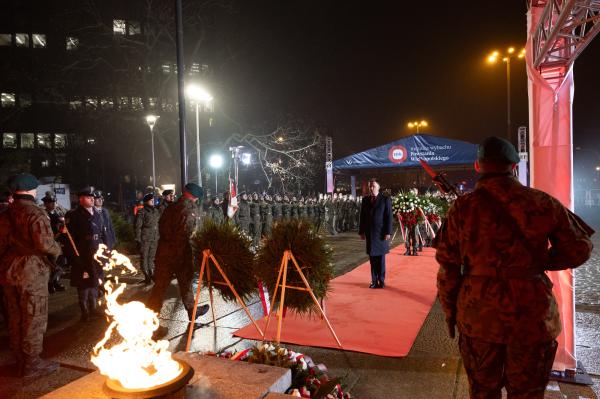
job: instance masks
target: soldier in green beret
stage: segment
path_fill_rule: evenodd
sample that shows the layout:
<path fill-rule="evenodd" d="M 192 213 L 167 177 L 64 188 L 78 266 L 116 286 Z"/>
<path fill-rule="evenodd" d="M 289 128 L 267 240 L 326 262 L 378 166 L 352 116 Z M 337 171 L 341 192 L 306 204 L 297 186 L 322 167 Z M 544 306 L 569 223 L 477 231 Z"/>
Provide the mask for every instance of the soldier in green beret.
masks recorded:
<path fill-rule="evenodd" d="M 545 272 L 549 270 L 563 270 L 581 265 L 590 257 L 592 249 L 590 238 L 593 231 L 556 199 L 545 193 L 522 185 L 513 173 L 520 159 L 512 143 L 500 138 L 490 136 L 480 144 L 475 168 L 481 175 L 474 191 L 456 199 L 433 243 L 440 268 L 437 276 L 438 296 L 445 314 L 450 337 L 454 338 L 456 326 L 460 334 L 458 345 L 470 384 L 471 398 L 500 398 L 502 386 L 506 387 L 509 398 L 543 399 L 557 347 L 556 339 L 562 329 L 556 301 L 552 292 L 552 284 Z"/>
<path fill-rule="evenodd" d="M 150 193 L 143 197 L 144 207 L 137 213 L 134 226 L 135 238 L 140 254 L 141 260 L 141 267 L 144 277 L 143 284 L 148 285 L 153 282 L 155 264 L 155 257 L 159 236 L 159 220 L 161 216 L 161 211 L 154 206 L 154 195 Z"/>

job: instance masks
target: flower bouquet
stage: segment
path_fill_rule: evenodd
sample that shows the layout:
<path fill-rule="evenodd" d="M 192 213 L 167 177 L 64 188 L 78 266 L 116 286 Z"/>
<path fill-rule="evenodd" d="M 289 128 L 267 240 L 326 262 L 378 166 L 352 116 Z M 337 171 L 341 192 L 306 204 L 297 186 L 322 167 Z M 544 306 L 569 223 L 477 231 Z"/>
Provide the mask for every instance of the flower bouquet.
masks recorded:
<path fill-rule="evenodd" d="M 419 209 L 421 205 L 421 198 L 415 193 L 411 191 L 407 192 L 401 192 L 392 198 L 392 206 L 394 214 L 398 215 L 404 228 L 409 228 L 423 221 L 423 216 Z"/>

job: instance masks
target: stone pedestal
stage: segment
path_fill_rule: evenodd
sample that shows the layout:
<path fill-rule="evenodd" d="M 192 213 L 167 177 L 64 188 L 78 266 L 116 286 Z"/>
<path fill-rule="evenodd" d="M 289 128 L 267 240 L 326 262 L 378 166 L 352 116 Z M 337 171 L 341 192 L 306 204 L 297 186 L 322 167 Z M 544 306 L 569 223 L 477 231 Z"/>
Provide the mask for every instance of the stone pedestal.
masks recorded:
<path fill-rule="evenodd" d="M 187 362 L 193 368 L 195 372 L 186 389 L 186 399 L 204 398 L 235 399 L 243 398 L 254 399 L 261 399 L 272 393 L 283 393 L 291 386 L 291 370 L 282 368 L 248 363 L 183 352 L 175 353 L 174 358 Z M 110 397 L 103 389 L 105 378 L 98 372 L 94 372 L 56 390 L 42 397 L 44 399 L 77 399 L 81 398 L 90 399 L 109 399 Z M 286 394 L 281 397 L 291 397 Z M 271 396 L 276 398 L 281 396 Z"/>

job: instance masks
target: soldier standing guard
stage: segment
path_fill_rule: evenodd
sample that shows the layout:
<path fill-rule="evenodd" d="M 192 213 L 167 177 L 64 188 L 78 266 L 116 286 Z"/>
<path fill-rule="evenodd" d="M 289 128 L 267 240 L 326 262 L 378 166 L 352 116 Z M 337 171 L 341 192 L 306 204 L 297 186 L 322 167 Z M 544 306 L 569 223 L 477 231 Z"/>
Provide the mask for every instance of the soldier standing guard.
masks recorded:
<path fill-rule="evenodd" d="M 159 223 L 159 238 L 156 256 L 154 280 L 155 282 L 146 305 L 158 314 L 160 314 L 165 293 L 171 282 L 174 273 L 177 279 L 180 295 L 189 318 L 191 321 L 194 304 L 194 296 L 192 290 L 192 283 L 194 272 L 193 254 L 190 239 L 192 234 L 196 228 L 198 208 L 196 202 L 203 197 L 203 188 L 194 183 L 187 183 L 184 188 L 183 194 L 176 203 L 167 207 L 161 217 Z M 208 313 L 209 305 L 201 305 L 197 307 L 196 318 Z M 158 338 L 164 336 L 167 332 L 166 327 L 159 327 L 154 336 Z"/>
<path fill-rule="evenodd" d="M 238 206 L 238 210 L 235 214 L 236 222 L 237 225 L 240 230 L 250 236 L 250 209 L 248 201 L 248 195 L 243 191 L 240 195 L 240 200 Z"/>
<path fill-rule="evenodd" d="M 524 186 L 512 175 L 520 158 L 511 143 L 495 136 L 484 140 L 479 147 L 475 169 L 482 175 L 474 191 L 458 198 L 451 207 L 434 243 L 436 259 L 440 265 L 438 276 L 438 296 L 445 314 L 450 337 L 454 338 L 456 325 L 460 333 L 459 348 L 469 380 L 471 398 L 500 398 L 502 386 L 506 387 L 508 398 L 543 399 L 557 347 L 556 339 L 562 329 L 558 308 L 546 270 L 563 270 L 581 265 L 590 257 L 592 246 L 589 236 L 594 233 L 586 224 L 554 198 L 544 192 Z"/>
<path fill-rule="evenodd" d="M 65 250 L 71 266 L 71 278 L 70 285 L 77 288 L 82 321 L 87 321 L 92 317 L 102 316 L 97 310 L 98 294 L 98 288 L 102 285 L 104 276 L 101 265 L 93 258 L 101 243 L 106 245 L 102 216 L 94 206 L 93 187 L 86 187 L 78 192 L 79 200 L 79 206 L 65 215 L 66 226 L 72 237 L 76 249 L 66 245 Z"/>
<path fill-rule="evenodd" d="M 290 218 L 293 220 L 298 220 L 299 216 L 299 209 L 297 199 L 295 196 L 293 196 L 290 203 Z"/>
<path fill-rule="evenodd" d="M 272 209 L 273 221 L 276 222 L 280 221 L 283 219 L 282 208 L 281 197 L 279 194 L 275 194 L 275 199 L 272 205 Z"/>
<path fill-rule="evenodd" d="M 220 198 L 217 196 L 213 196 L 212 199 L 211 205 L 209 209 L 208 216 L 211 220 L 213 220 L 215 224 L 221 224 L 223 223 L 225 219 L 225 215 L 224 215 Z"/>
<path fill-rule="evenodd" d="M 289 199 L 290 198 L 286 195 L 283 196 L 282 211 L 282 217 L 284 221 L 288 221 L 291 220 L 291 205 Z"/>
<path fill-rule="evenodd" d="M 141 267 L 145 279 L 141 283 L 148 285 L 152 283 L 154 274 L 154 269 L 155 257 L 159 235 L 158 226 L 161 213 L 159 209 L 155 208 L 154 203 L 154 195 L 150 193 L 144 196 L 143 200 L 144 204 L 144 208 L 137 213 L 135 221 L 135 240 L 140 253 Z"/>
<path fill-rule="evenodd" d="M 52 265 L 49 259 L 54 262 L 61 253 L 60 245 L 56 242 L 46 213 L 34 203 L 39 183 L 33 175 L 23 173 L 10 178 L 8 185 L 12 192 L 14 201 L 7 210 L 0 215 L 0 283 L 3 289 L 4 303 L 8 312 L 9 345 L 17 363 L 17 371 L 24 377 L 40 377 L 56 371 L 59 366 L 58 362 L 40 359 L 43 346 L 43 337 L 47 327 L 48 307 L 48 280 Z"/>
<path fill-rule="evenodd" d="M 266 237 L 270 237 L 271 233 L 273 221 L 273 212 L 271 201 L 271 196 L 267 194 L 264 196 L 264 200 L 261 204 L 261 219 L 263 223 L 262 226 L 262 235 Z"/>
<path fill-rule="evenodd" d="M 60 241 L 62 228 L 64 226 L 65 220 L 64 215 L 60 214 L 56 208 L 56 198 L 52 195 L 46 194 L 42 199 L 44 206 L 44 208 L 50 219 L 50 225 L 55 238 L 62 248 L 64 245 L 61 239 Z M 58 291 L 65 291 L 65 287 L 59 282 L 64 272 L 64 268 L 66 265 L 66 260 L 63 254 L 57 258 L 55 265 L 52 269 L 48 285 L 49 294 Z"/>
<path fill-rule="evenodd" d="M 298 202 L 298 218 L 303 221 L 308 221 L 307 204 L 306 206 L 304 197 L 300 197 L 299 201 Z"/>
<path fill-rule="evenodd" d="M 252 202 L 249 203 L 250 209 L 251 233 L 253 241 L 253 246 L 257 247 L 259 246 L 262 232 L 262 226 L 261 219 L 259 198 L 257 193 L 253 193 L 252 198 Z"/>
<path fill-rule="evenodd" d="M 101 214 L 103 223 L 103 228 L 104 240 L 109 250 L 113 249 L 116 243 L 116 236 L 110 215 L 107 209 L 103 207 L 104 199 L 102 191 L 94 191 L 94 206 L 99 213 Z"/>

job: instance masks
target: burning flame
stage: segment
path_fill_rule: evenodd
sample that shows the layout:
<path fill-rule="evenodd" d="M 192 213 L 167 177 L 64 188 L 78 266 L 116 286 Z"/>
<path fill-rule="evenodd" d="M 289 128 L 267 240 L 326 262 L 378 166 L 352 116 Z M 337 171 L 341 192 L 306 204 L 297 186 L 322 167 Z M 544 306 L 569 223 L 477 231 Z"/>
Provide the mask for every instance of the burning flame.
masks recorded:
<path fill-rule="evenodd" d="M 99 369 L 100 373 L 111 379 L 119 381 L 123 387 L 130 389 L 148 388 L 166 383 L 179 375 L 182 369 L 181 365 L 172 358 L 168 348 L 169 342 L 165 340 L 153 341 L 152 335 L 159 325 L 157 314 L 149 309 L 142 303 L 138 301 L 134 301 L 123 304 L 118 304 L 117 299 L 124 291 L 126 283 L 119 284 L 116 276 L 116 289 L 109 279 L 104 283 L 106 304 L 107 308 L 106 313 L 111 320 L 103 338 L 94 348 L 91 360 Z M 114 250 L 108 251 L 106 245 L 101 245 L 93 258 L 103 265 L 103 269 L 108 272 L 119 266 L 124 267 L 120 270 L 123 275 L 126 269 L 132 272 L 136 271 L 127 257 Z M 119 343 L 109 348 L 105 346 L 116 330 L 121 339 Z"/>

